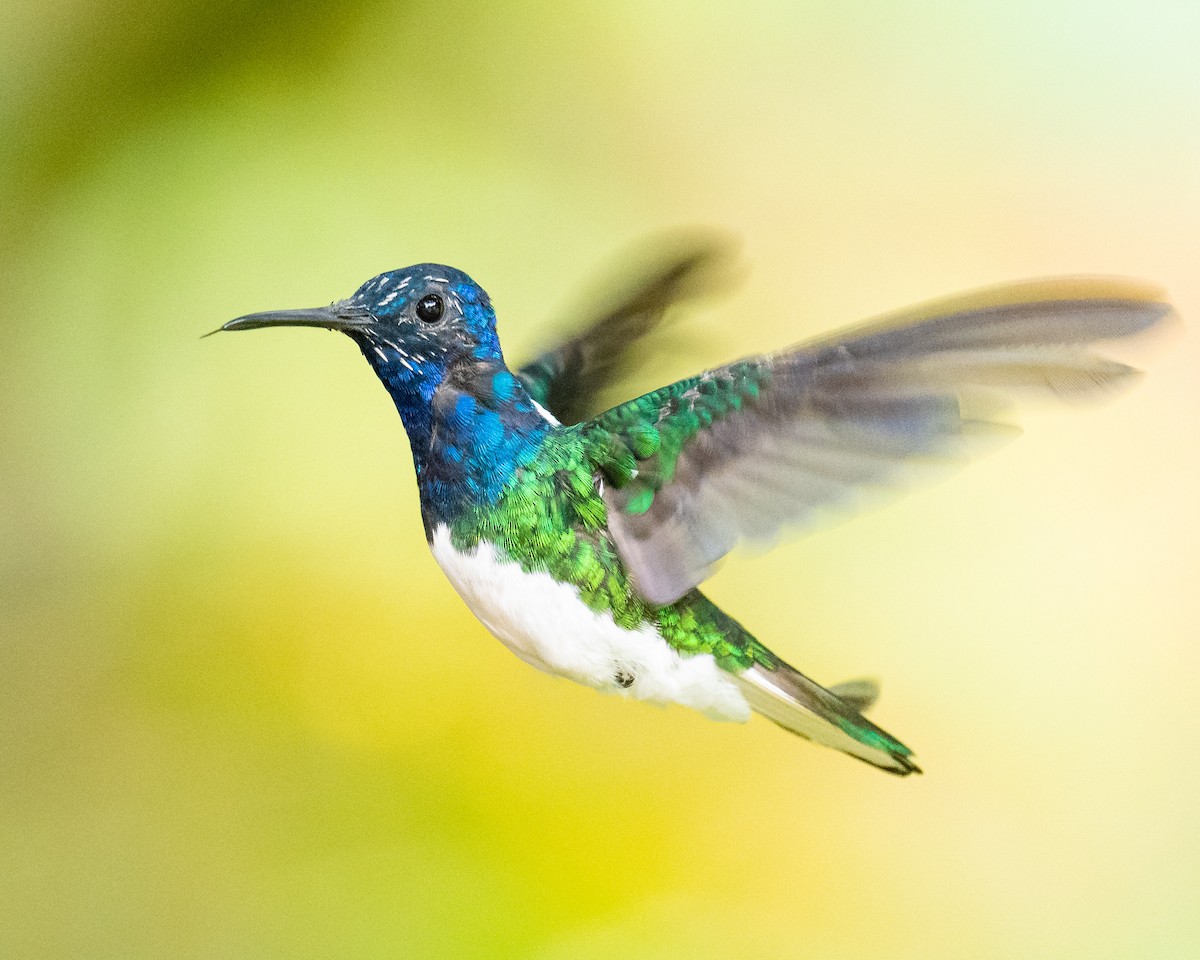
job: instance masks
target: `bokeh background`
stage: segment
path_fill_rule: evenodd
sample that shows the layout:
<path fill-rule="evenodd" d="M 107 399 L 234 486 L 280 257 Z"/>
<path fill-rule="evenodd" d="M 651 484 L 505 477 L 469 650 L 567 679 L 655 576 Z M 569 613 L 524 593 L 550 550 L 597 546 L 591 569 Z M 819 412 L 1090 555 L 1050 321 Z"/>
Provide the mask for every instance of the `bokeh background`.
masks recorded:
<path fill-rule="evenodd" d="M 927 775 L 901 782 L 755 721 L 745 728 L 602 697 L 528 669 L 483 632 L 443 580 L 424 548 L 407 445 L 391 405 L 350 342 L 313 330 L 197 338 L 241 312 L 331 302 L 381 270 L 428 259 L 463 266 L 492 292 L 512 359 L 542 343 L 615 250 L 678 224 L 715 225 L 740 235 L 751 272 L 729 298 L 690 319 L 691 346 L 653 366 L 635 387 L 936 295 L 1008 279 L 1052 273 L 1123 273 L 1163 283 L 1186 318 L 1200 317 L 1200 6 L 1175 2 L 843 3 L 618 2 L 602 4 L 196 0 L 34 0 L 0 12 L 0 297 L 0 956 L 15 958 L 499 957 L 504 958 L 1193 958 L 1200 952 L 1200 802 L 1198 358 L 1195 336 L 1176 335 L 1142 358 L 1150 373 L 1132 393 L 1097 409 L 1029 414 L 1023 438 L 936 487 L 762 557 L 734 560 L 711 582 L 711 593 L 779 652 L 827 683 L 866 673 L 885 680 L 877 719 L 915 747 Z"/>

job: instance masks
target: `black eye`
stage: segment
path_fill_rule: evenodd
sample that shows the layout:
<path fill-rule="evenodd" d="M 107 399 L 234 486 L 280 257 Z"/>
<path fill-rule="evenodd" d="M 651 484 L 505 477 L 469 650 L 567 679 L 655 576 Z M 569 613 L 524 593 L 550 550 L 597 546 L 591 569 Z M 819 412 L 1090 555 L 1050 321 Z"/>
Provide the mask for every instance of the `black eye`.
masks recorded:
<path fill-rule="evenodd" d="M 434 323 L 442 317 L 444 306 L 442 298 L 434 293 L 424 297 L 416 304 L 416 316 L 425 323 Z"/>

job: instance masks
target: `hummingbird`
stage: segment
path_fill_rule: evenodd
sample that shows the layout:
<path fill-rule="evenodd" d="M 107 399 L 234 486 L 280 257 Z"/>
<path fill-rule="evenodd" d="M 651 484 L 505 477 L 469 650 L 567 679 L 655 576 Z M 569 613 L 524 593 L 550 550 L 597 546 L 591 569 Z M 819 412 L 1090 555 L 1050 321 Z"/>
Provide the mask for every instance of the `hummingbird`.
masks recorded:
<path fill-rule="evenodd" d="M 354 341 L 392 399 L 410 441 L 426 539 L 436 562 L 482 624 L 517 656 L 536 668 L 606 692 L 658 704 L 682 704 L 716 720 L 745 721 L 755 712 L 787 730 L 900 776 L 920 772 L 909 747 L 863 716 L 879 695 L 874 681 L 860 680 L 825 688 L 786 662 L 699 590 L 721 559 L 741 542 L 771 543 L 782 532 L 817 520 L 861 491 L 895 482 L 906 466 L 957 457 L 977 435 L 1001 427 L 994 398 L 1033 391 L 1073 401 L 1127 383 L 1138 371 L 1090 351 L 1095 342 L 1131 336 L 1158 325 L 1172 310 L 1158 290 L 1136 281 L 1096 278 L 1063 278 L 1010 284 L 898 312 L 814 340 L 713 368 L 598 412 L 599 399 L 629 370 L 634 348 L 674 305 L 702 293 L 724 251 L 707 240 L 671 254 L 583 326 L 522 367 L 511 368 L 504 358 L 492 303 L 480 284 L 456 268 L 427 262 L 378 274 L 345 299 L 317 308 L 254 313 L 226 322 L 221 331 L 300 325 L 339 331 Z"/>

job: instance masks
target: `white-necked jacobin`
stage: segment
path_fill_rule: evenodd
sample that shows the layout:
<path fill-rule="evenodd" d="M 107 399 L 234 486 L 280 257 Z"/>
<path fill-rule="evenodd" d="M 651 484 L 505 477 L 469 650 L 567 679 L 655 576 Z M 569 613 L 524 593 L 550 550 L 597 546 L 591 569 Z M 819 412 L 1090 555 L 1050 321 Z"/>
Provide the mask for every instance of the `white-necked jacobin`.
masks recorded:
<path fill-rule="evenodd" d="M 356 343 L 392 397 L 410 439 L 426 535 L 436 561 L 481 622 L 517 656 L 543 670 L 609 692 L 657 703 L 681 703 L 716 719 L 745 721 L 755 710 L 784 728 L 896 774 L 918 772 L 909 748 L 862 716 L 878 693 L 869 680 L 824 688 L 779 658 L 697 589 L 739 540 L 771 541 L 781 529 L 811 519 L 862 487 L 884 484 L 904 465 L 960 452 L 970 436 L 997 424 L 967 407 L 975 395 L 1033 390 L 1074 398 L 1109 389 L 1136 371 L 1088 351 L 1092 342 L 1139 334 L 1171 313 L 1159 291 L 1132 281 L 1073 278 L 1019 283 L 916 308 L 800 345 L 714 368 L 588 417 L 590 403 L 622 373 L 631 348 L 719 255 L 702 245 L 675 257 L 583 330 L 513 373 L 505 363 L 489 296 L 469 276 L 449 266 L 422 264 L 383 273 L 328 307 L 249 314 L 224 324 L 222 330 L 311 325 L 344 332 Z"/>

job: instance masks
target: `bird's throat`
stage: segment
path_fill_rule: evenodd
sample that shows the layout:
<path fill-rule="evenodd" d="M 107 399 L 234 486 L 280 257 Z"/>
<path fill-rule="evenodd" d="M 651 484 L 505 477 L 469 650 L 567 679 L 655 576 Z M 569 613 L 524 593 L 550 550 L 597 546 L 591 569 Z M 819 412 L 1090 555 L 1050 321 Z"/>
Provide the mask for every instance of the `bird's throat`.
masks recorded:
<path fill-rule="evenodd" d="M 426 522 L 450 522 L 468 511 L 493 508 L 518 470 L 533 458 L 552 426 L 527 393 L 523 385 L 501 361 L 463 360 L 452 367 L 424 358 L 416 358 L 360 342 L 360 347 L 394 401 L 410 440 Z"/>

